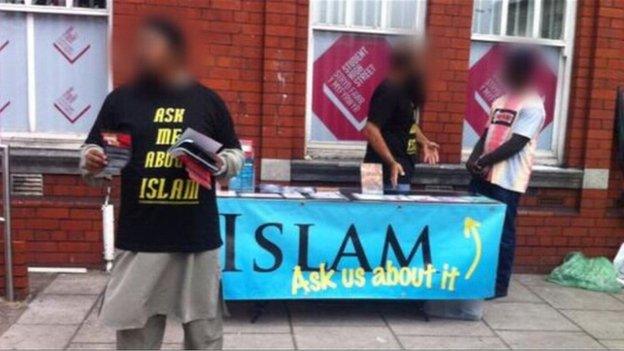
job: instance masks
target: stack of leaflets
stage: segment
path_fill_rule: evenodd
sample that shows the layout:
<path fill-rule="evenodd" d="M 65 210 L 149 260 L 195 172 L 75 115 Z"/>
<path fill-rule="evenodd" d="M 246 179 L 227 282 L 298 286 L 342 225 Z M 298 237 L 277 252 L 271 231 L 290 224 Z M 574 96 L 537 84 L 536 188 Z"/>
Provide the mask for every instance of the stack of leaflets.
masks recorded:
<path fill-rule="evenodd" d="M 108 177 L 119 174 L 122 169 L 127 165 L 132 155 L 132 139 L 130 134 L 111 132 L 103 132 L 101 135 L 103 142 L 103 148 L 107 158 L 107 165 L 98 175 L 98 177 Z"/>
<path fill-rule="evenodd" d="M 191 128 L 187 128 L 176 143 L 171 146 L 168 151 L 172 156 L 177 157 L 185 155 L 194 160 L 206 170 L 211 173 L 217 173 L 222 167 L 222 161 L 218 154 L 218 152 L 222 149 L 223 145 L 211 138 L 198 132 Z"/>
<path fill-rule="evenodd" d="M 377 163 L 364 163 L 360 165 L 361 179 L 361 194 L 383 194 L 383 174 L 382 165 Z"/>

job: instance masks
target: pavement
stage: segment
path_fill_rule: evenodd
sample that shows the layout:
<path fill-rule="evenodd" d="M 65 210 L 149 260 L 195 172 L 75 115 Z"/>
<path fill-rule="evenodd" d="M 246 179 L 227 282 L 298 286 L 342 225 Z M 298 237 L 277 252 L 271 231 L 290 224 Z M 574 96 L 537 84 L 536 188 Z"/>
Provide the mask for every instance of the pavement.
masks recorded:
<path fill-rule="evenodd" d="M 504 299 L 488 302 L 483 320 L 474 322 L 433 319 L 427 323 L 418 313 L 413 303 L 384 301 L 320 301 L 272 302 L 265 306 L 265 311 L 255 323 L 249 322 L 254 313 L 254 304 L 228 302 L 231 316 L 226 319 L 224 342 L 226 349 L 425 349 L 441 348 L 482 349 L 530 348 L 624 349 L 624 294 L 608 294 L 562 287 L 547 282 L 540 275 L 514 275 L 509 296 Z M 26 304 L 0 303 L 0 349 L 114 349 L 115 332 L 99 324 L 97 317 L 98 301 L 102 295 L 107 276 L 99 271 L 85 274 L 42 276 L 37 277 L 32 299 Z M 180 349 L 183 335 L 181 327 L 173 322 L 168 322 L 163 349 Z"/>

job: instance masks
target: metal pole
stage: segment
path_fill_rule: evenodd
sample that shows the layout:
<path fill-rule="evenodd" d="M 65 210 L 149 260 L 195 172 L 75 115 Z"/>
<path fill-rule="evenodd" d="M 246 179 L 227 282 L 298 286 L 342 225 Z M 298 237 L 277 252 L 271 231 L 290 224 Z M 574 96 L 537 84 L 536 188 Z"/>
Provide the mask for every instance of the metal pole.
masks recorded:
<path fill-rule="evenodd" d="M 2 159 L 3 195 L 3 200 L 4 216 L 2 220 L 4 223 L 4 245 L 5 277 L 6 298 L 10 301 L 14 300 L 13 272 L 12 251 L 11 217 L 10 208 L 11 207 L 10 184 L 9 145 L 0 145 L 0 149 L 2 149 Z"/>

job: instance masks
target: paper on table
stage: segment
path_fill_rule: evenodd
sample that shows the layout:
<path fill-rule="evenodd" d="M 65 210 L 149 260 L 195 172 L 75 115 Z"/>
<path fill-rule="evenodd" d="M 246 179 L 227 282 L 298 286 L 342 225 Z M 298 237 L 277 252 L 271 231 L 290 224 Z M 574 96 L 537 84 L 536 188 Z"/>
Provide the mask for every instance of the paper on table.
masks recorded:
<path fill-rule="evenodd" d="M 248 198 L 282 198 L 282 195 L 278 193 L 239 193 L 240 198 L 241 197 Z"/>
<path fill-rule="evenodd" d="M 336 191 L 335 192 L 331 191 L 333 192 L 320 192 L 310 193 L 309 196 L 314 199 L 337 200 L 347 200 L 347 198 L 343 196 L 340 192 Z"/>
<path fill-rule="evenodd" d="M 298 192 L 294 192 L 283 192 L 282 195 L 284 198 L 289 199 L 305 199 L 306 197 L 302 194 Z"/>
<path fill-rule="evenodd" d="M 356 199 L 360 200 L 369 201 L 413 201 L 405 195 L 390 195 L 376 194 L 354 193 L 353 195 Z"/>

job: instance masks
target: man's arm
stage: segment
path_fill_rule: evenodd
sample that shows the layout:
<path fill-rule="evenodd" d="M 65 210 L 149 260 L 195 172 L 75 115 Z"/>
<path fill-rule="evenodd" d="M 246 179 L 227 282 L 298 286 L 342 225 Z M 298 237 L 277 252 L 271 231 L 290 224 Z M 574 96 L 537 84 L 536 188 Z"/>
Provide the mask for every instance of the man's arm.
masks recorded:
<path fill-rule="evenodd" d="M 522 150 L 530 140 L 530 139 L 525 136 L 517 134 L 513 134 L 511 138 L 497 148 L 491 152 L 479 158 L 476 162 L 477 166 L 482 167 L 487 167 L 493 165 L 502 161 L 516 154 Z"/>
<path fill-rule="evenodd" d="M 415 134 L 417 142 L 421 144 L 423 152 L 423 161 L 429 164 L 437 164 L 439 160 L 439 153 L 438 151 L 440 146 L 436 143 L 429 140 L 424 134 L 418 124 L 414 124 L 413 128 L 415 129 Z"/>
<path fill-rule="evenodd" d="M 501 145 L 496 149 L 489 153 L 480 157 L 476 162 L 478 166 L 487 167 L 502 161 L 516 154 L 522 150 L 532 138 L 537 138 L 545 120 L 545 112 L 542 106 L 538 107 L 533 106 L 521 109 L 518 114 L 517 121 L 513 124 L 511 132 L 512 134 L 511 138 Z"/>
<path fill-rule="evenodd" d="M 473 148 L 473 149 L 466 163 L 472 163 L 476 162 L 479 157 L 483 154 L 486 136 L 487 136 L 487 127 L 477 142 Z"/>
<path fill-rule="evenodd" d="M 485 142 L 487 135 L 488 129 L 486 128 L 477 142 L 474 147 L 465 165 L 470 174 L 478 177 L 482 176 L 483 172 L 483 168 L 477 166 L 476 162 L 483 153 L 484 149 Z"/>
<path fill-rule="evenodd" d="M 91 186 L 101 186 L 107 183 L 108 179 L 97 176 L 107 164 L 107 159 L 102 147 L 103 143 L 101 133 L 103 131 L 111 128 L 112 122 L 112 92 L 106 98 L 99 112 L 95 122 L 91 129 L 85 142 L 81 148 L 79 167 L 80 173 L 87 184 Z"/>
<path fill-rule="evenodd" d="M 388 147 L 384 139 L 378 126 L 371 122 L 367 122 L 362 132 L 365 136 L 373 149 L 390 168 L 390 180 L 392 187 L 396 187 L 398 183 L 398 177 L 406 174 L 401 164 L 397 162 Z"/>
<path fill-rule="evenodd" d="M 362 132 L 365 137 L 370 144 L 374 151 L 382 158 L 383 162 L 390 166 L 396 162 L 383 137 L 380 129 L 376 124 L 371 122 L 367 122 Z"/>

